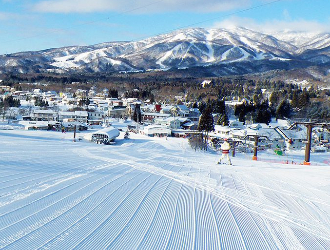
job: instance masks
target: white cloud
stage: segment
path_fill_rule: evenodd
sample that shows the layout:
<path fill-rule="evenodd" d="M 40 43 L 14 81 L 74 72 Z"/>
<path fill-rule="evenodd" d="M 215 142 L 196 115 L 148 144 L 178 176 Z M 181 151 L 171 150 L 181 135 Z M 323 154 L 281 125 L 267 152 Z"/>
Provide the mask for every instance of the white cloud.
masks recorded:
<path fill-rule="evenodd" d="M 289 11 L 286 9 L 283 11 L 283 16 L 285 20 L 290 20 L 291 18 Z"/>
<path fill-rule="evenodd" d="M 257 22 L 256 20 L 248 18 L 232 17 L 225 20 L 214 24 L 213 28 L 220 28 L 243 27 L 248 28 L 253 30 L 267 33 L 271 33 L 283 31 L 319 32 L 330 32 L 330 20 L 326 23 L 321 23 L 317 21 L 300 19 L 298 20 L 291 20 L 287 19 L 281 20 L 276 19 L 270 20 L 263 22 Z"/>
<path fill-rule="evenodd" d="M 177 11 L 209 12 L 224 11 L 249 6 L 251 0 L 173 0 L 108 0 L 43 0 L 32 6 L 33 10 L 40 12 L 61 13 L 66 13 L 77 12 L 75 13 L 94 12 L 113 11 L 120 12 L 133 12 L 143 13 Z"/>
<path fill-rule="evenodd" d="M 40 12 L 66 13 L 75 12 L 92 12 L 115 8 L 115 4 L 111 2 L 104 0 L 91 0 L 93 1 L 87 0 L 51 0 L 49 1 L 42 1 L 33 6 L 33 9 Z"/>
<path fill-rule="evenodd" d="M 0 20 L 7 20 L 17 18 L 19 15 L 12 13 L 0 12 Z"/>

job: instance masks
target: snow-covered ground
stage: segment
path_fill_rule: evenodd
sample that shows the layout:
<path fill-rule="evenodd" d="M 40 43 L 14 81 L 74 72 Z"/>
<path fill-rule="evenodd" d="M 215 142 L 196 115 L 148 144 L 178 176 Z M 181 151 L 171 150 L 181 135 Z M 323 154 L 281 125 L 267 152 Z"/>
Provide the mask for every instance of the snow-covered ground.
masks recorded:
<path fill-rule="evenodd" d="M 258 154 L 260 161 L 251 161 L 252 155 L 239 153 L 232 160 L 233 166 L 216 164 L 220 154 L 209 152 L 194 152 L 188 145 L 186 139 L 170 138 L 153 138 L 131 134 L 130 140 L 124 140 L 122 133 L 115 145 L 100 145 L 82 141 L 72 142 L 73 133 L 63 134 L 59 132 L 12 130 L 0 130 L 0 249 L 163 249 L 330 249 L 330 154 L 311 154 L 311 166 L 299 165 L 303 160 L 302 152 L 280 157 L 268 152 Z M 281 161 L 288 162 L 293 164 L 282 164 Z"/>

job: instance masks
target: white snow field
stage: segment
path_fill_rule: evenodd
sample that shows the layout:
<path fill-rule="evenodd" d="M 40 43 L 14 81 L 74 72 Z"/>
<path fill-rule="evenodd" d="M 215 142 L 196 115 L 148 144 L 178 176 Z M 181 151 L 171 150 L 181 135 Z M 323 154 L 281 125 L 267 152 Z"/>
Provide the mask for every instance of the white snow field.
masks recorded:
<path fill-rule="evenodd" d="M 252 155 L 239 153 L 232 160 L 233 166 L 216 164 L 220 155 L 216 153 L 194 151 L 190 149 L 185 139 L 171 138 L 153 138 L 131 134 L 130 140 L 124 140 L 121 134 L 115 145 L 101 145 L 82 141 L 72 142 L 72 133 L 63 134 L 59 132 L 13 130 L 0 130 L 0 249 L 98 249 L 264 249 L 330 249 L 330 154 L 312 154 L 311 159 L 312 165 L 284 164 L 271 152 L 261 153 L 258 161 L 251 161 Z M 303 161 L 303 152 L 279 158 L 298 163 Z"/>

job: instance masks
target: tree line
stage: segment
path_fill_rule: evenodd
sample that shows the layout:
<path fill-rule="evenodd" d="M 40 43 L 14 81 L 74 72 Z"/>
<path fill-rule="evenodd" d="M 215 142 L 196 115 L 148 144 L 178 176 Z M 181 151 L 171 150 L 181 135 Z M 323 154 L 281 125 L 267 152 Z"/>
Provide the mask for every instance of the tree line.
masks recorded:
<path fill-rule="evenodd" d="M 330 100 L 329 102 L 330 91 L 326 89 L 320 89 L 314 86 L 307 88 L 294 84 L 288 84 L 283 81 L 270 81 L 266 79 L 261 79 L 257 80 L 244 77 L 220 77 L 208 78 L 210 84 L 202 85 L 204 78 L 197 78 L 169 77 L 164 71 L 158 74 L 154 73 L 136 74 L 113 74 L 105 75 L 101 74 L 87 75 L 62 75 L 58 74 L 42 75 L 6 75 L 3 79 L 3 86 L 9 84 L 20 90 L 24 90 L 24 88 L 34 88 L 30 85 L 23 85 L 24 82 L 40 81 L 48 85 L 37 87 L 46 90 L 62 88 L 63 92 L 68 87 L 74 92 L 76 88 L 88 89 L 93 86 L 109 89 L 109 97 L 119 98 L 120 97 L 135 97 L 145 101 L 173 104 L 178 102 L 191 103 L 201 107 L 210 100 L 211 102 L 235 100 L 245 100 L 245 104 L 235 112 L 241 121 L 249 120 L 258 121 L 262 120 L 267 122 L 269 116 L 279 118 L 302 118 L 309 117 L 313 119 L 330 120 Z M 176 96 L 183 96 L 179 101 Z M 216 113 L 223 113 L 212 110 Z M 212 104 L 214 110 L 216 106 Z M 74 82 L 78 84 L 72 84 Z"/>

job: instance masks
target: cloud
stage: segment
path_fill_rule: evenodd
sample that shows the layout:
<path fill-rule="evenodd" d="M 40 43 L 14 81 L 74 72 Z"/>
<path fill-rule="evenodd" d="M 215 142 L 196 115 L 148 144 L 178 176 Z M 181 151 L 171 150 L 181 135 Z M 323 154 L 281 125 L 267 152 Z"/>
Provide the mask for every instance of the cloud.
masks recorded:
<path fill-rule="evenodd" d="M 257 22 L 256 20 L 249 18 L 232 17 L 223 21 L 215 23 L 212 28 L 222 28 L 243 27 L 248 28 L 253 30 L 262 32 L 267 33 L 271 33 L 283 31 L 311 32 L 330 32 L 330 20 L 325 23 L 321 23 L 317 21 L 313 20 L 309 20 L 301 19 L 294 20 L 287 18 L 283 20 L 276 19 L 270 20 L 263 22 Z"/>
<path fill-rule="evenodd" d="M 20 16 L 18 15 L 13 13 L 1 12 L 0 13 L 0 20 L 5 20 L 16 19 Z"/>
<path fill-rule="evenodd" d="M 35 11 L 42 12 L 58 13 L 85 12 L 96 12 L 114 9 L 118 8 L 116 5 L 115 1 L 97 0 L 58 0 L 60 1 L 54 0 L 50 0 L 48 1 L 42 1 L 34 5 L 33 8 Z"/>
<path fill-rule="evenodd" d="M 291 18 L 289 11 L 286 9 L 283 11 L 283 16 L 285 20 L 290 20 Z"/>
<path fill-rule="evenodd" d="M 120 0 L 66 0 L 44 0 L 38 2 L 32 6 L 33 10 L 38 12 L 61 13 L 77 13 L 100 12 L 108 11 L 121 12 L 151 13 L 183 11 L 198 12 L 212 12 L 225 11 L 249 6 L 251 0 L 178 0 Z"/>

